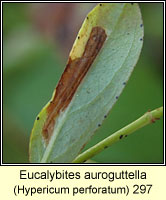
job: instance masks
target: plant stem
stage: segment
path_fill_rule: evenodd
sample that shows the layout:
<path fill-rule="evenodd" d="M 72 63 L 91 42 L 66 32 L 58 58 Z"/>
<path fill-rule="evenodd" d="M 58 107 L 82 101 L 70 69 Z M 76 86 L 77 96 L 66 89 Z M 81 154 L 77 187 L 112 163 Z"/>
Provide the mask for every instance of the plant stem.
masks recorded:
<path fill-rule="evenodd" d="M 134 132 L 139 129 L 149 124 L 153 123 L 161 117 L 163 116 L 163 107 L 162 107 L 155 109 L 156 110 L 146 112 L 144 115 L 139 118 L 128 125 L 119 130 L 110 136 L 106 138 L 100 142 L 79 155 L 74 159 L 72 163 L 82 163 L 86 161 L 105 149 L 118 141 L 123 138 Z"/>

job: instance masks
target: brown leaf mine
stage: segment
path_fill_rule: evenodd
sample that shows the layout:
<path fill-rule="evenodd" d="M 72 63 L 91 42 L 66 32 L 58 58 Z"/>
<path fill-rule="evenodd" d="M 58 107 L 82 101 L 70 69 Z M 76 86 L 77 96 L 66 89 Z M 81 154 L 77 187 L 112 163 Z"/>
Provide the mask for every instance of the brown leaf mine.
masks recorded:
<path fill-rule="evenodd" d="M 103 45 L 105 41 L 107 36 L 104 29 L 100 27 L 93 27 L 85 47 L 82 57 L 71 60 L 70 56 L 66 67 L 56 88 L 56 91 L 52 100 L 47 108 L 48 116 L 44 125 L 42 132 L 46 145 L 49 141 L 53 131 L 56 119 L 56 118 L 60 112 L 65 110 L 71 101 L 78 87 L 88 71 L 99 52 Z"/>

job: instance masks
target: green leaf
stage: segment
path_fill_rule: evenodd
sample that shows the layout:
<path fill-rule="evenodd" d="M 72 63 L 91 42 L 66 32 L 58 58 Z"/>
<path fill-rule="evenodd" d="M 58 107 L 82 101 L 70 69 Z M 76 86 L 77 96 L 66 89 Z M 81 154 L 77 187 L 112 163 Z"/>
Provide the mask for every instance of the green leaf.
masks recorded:
<path fill-rule="evenodd" d="M 71 162 L 77 156 L 80 151 L 89 140 L 95 131 L 100 127 L 102 122 L 117 100 L 125 85 L 138 59 L 142 47 L 143 39 L 143 27 L 141 15 L 138 4 L 122 3 L 104 3 L 98 5 L 89 13 L 82 26 L 79 32 L 70 54 L 67 66 L 58 84 L 51 100 L 42 110 L 35 121 L 30 140 L 30 161 L 35 162 L 48 163 L 52 162 L 57 163 L 62 163 Z"/>

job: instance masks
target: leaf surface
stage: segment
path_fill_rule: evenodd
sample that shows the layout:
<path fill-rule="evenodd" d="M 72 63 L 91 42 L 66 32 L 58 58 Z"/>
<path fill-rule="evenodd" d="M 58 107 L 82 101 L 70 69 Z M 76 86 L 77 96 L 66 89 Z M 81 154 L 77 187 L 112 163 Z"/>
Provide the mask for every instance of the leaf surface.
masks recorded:
<path fill-rule="evenodd" d="M 69 56 L 69 60 L 53 95 L 51 100 L 42 110 L 35 121 L 30 140 L 30 161 L 34 163 L 64 163 L 71 162 L 78 154 L 83 147 L 89 140 L 97 128 L 101 126 L 102 122 L 117 100 L 120 94 L 124 88 L 133 69 L 139 57 L 143 42 L 143 27 L 141 15 L 138 4 L 122 3 L 103 3 L 97 5 L 87 16 L 79 32 Z"/>

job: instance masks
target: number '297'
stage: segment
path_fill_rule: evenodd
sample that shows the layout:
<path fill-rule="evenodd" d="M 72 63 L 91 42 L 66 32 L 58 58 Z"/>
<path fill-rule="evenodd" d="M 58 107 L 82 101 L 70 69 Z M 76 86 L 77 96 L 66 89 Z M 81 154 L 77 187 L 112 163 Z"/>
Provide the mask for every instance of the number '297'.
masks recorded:
<path fill-rule="evenodd" d="M 149 194 L 150 193 L 152 186 L 152 184 L 140 185 L 135 184 L 134 186 L 133 184 L 133 190 L 134 188 L 133 194 L 146 194 L 144 193 Z"/>

